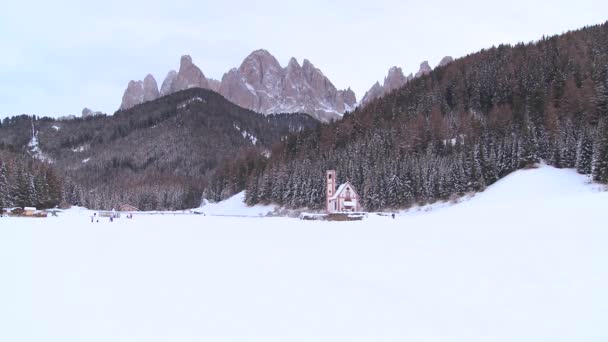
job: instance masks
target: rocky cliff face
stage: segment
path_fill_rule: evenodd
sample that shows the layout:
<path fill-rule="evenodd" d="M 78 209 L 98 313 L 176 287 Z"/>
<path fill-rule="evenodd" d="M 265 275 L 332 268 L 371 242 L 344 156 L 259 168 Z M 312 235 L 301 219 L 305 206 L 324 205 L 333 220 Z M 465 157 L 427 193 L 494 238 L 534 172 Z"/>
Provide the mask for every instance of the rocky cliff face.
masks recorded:
<path fill-rule="evenodd" d="M 149 74 L 145 77 L 143 81 L 130 81 L 124 93 L 120 109 L 125 110 L 142 103 L 154 100 L 162 96 L 174 93 L 181 90 L 198 87 L 199 88 L 210 88 L 209 82 L 201 70 L 192 62 L 192 58 L 188 55 L 181 56 L 179 72 L 172 70 L 166 76 L 159 91 L 157 83 L 154 77 Z"/>
<path fill-rule="evenodd" d="M 143 100 L 144 102 L 151 101 L 157 99 L 160 95 L 159 96 L 159 91 L 157 83 L 155 79 L 152 75 L 148 74 L 144 79 L 143 84 Z"/>
<path fill-rule="evenodd" d="M 171 89 L 171 93 L 191 88 L 203 88 L 208 89 L 209 87 L 208 81 L 203 73 L 197 66 L 193 64 L 192 59 L 189 55 L 185 55 L 181 57 L 180 63 L 180 67 L 176 77 L 172 83 Z"/>
<path fill-rule="evenodd" d="M 429 64 L 428 61 L 425 61 L 420 64 L 420 66 L 419 71 L 415 74 L 415 78 L 420 77 L 429 73 L 433 70 L 432 69 Z"/>
<path fill-rule="evenodd" d="M 185 89 L 196 87 L 211 89 L 218 92 L 229 100 L 243 107 L 265 114 L 288 112 L 301 112 L 310 114 L 321 120 L 326 121 L 340 117 L 346 111 L 353 110 L 356 104 L 356 94 L 349 88 L 345 90 L 338 90 L 326 76 L 306 58 L 301 66 L 295 58 L 291 58 L 287 66 L 283 68 L 273 55 L 265 50 L 256 50 L 246 57 L 238 68 L 234 68 L 224 74 L 221 81 L 206 78 L 202 71 L 193 63 L 190 56 L 182 56 L 178 72 L 170 71 L 164 80 L 160 90 L 157 89 L 156 82 L 150 74 L 143 82 L 139 81 L 131 81 L 124 94 L 121 109 L 127 109 L 141 103 Z"/>
<path fill-rule="evenodd" d="M 454 59 L 450 56 L 446 56 L 440 61 L 438 66 L 442 67 L 452 62 L 453 60 Z"/>
<path fill-rule="evenodd" d="M 170 70 L 172 71 L 169 71 L 164 80 L 161 87 L 160 92 L 160 96 L 165 96 L 171 94 L 173 85 L 174 82 L 177 77 L 177 72 L 174 70 Z"/>
<path fill-rule="evenodd" d="M 356 97 L 356 96 L 353 90 L 350 87 L 345 90 L 338 90 L 338 92 L 337 96 L 338 100 L 343 102 L 344 108 L 343 106 L 344 112 L 349 112 L 354 110 L 357 104 Z"/>
<path fill-rule="evenodd" d="M 157 99 L 160 95 L 156 81 L 152 75 L 148 74 L 144 79 L 144 81 L 130 81 L 123 95 L 122 102 L 120 108 L 121 110 L 128 109 L 136 105 L 149 101 Z"/>
<path fill-rule="evenodd" d="M 85 107 L 82 111 L 82 118 L 86 118 L 88 117 L 100 115 L 104 115 L 103 113 L 99 111 L 95 111 L 89 108 Z M 75 119 L 75 116 L 74 117 Z"/>
<path fill-rule="evenodd" d="M 368 104 L 371 101 L 384 95 L 385 91 L 383 86 L 378 82 L 377 82 L 372 85 L 372 86 L 365 94 L 361 101 L 361 104 L 364 105 Z"/>
<path fill-rule="evenodd" d="M 143 81 L 137 81 L 131 80 L 128 84 L 127 88 L 124 93 L 122 98 L 122 102 L 120 108 L 121 110 L 128 109 L 138 104 L 143 103 L 144 96 L 143 85 Z"/>
<path fill-rule="evenodd" d="M 208 77 L 208 81 L 209 89 L 214 91 L 218 93 L 221 85 L 221 81 L 215 79 L 209 78 Z"/>
<path fill-rule="evenodd" d="M 267 50 L 257 50 L 250 54 L 243 62 L 238 69 L 232 69 L 223 76 L 219 92 L 231 101 L 241 106 L 264 114 L 287 112 L 302 112 L 310 114 L 321 120 L 326 121 L 340 117 L 345 111 L 353 109 L 356 103 L 356 98 L 353 90 L 338 90 L 324 74 L 306 58 L 301 66 L 295 58 L 291 58 L 287 66 L 283 68 L 276 59 Z"/>
<path fill-rule="evenodd" d="M 384 80 L 384 91 L 389 92 L 402 86 L 408 81 L 403 72 L 401 68 L 397 66 L 390 68 L 387 76 Z"/>
<path fill-rule="evenodd" d="M 360 104 L 365 105 L 373 100 L 382 96 L 392 91 L 401 87 L 413 78 L 410 74 L 407 78 L 404 74 L 401 68 L 395 66 L 390 68 L 387 75 L 384 79 L 383 85 L 377 82 L 368 90 L 362 99 Z"/>

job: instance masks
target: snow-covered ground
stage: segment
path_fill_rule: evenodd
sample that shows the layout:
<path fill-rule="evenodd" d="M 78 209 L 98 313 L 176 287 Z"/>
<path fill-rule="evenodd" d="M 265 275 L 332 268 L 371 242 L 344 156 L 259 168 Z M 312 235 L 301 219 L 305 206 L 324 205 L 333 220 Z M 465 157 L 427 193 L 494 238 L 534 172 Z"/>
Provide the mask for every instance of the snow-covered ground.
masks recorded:
<path fill-rule="evenodd" d="M 205 216 L 199 215 L 142 215 L 110 222 L 90 223 L 89 212 L 79 208 L 49 219 L 0 218 L 0 341 L 399 341 L 606 341 L 608 337 L 608 224 L 608 194 L 571 171 L 544 167 L 515 173 L 471 199 L 452 206 L 436 205 L 399 214 L 396 219 L 371 215 L 366 221 L 344 222 L 301 221 L 297 219 Z"/>
<path fill-rule="evenodd" d="M 223 201 L 216 203 L 211 203 L 204 200 L 204 204 L 196 211 L 202 211 L 205 215 L 218 216 L 254 216 L 252 217 L 266 216 L 272 213 L 277 209 L 277 205 L 262 205 L 248 206 L 244 203 L 245 199 L 245 192 L 241 192 Z"/>

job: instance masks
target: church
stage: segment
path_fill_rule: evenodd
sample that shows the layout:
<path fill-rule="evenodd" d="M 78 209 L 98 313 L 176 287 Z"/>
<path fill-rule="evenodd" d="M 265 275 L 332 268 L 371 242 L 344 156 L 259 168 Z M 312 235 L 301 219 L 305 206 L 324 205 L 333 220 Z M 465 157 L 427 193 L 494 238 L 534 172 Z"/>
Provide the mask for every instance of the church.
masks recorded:
<path fill-rule="evenodd" d="M 326 208 L 328 213 L 345 212 L 357 212 L 361 210 L 360 199 L 355 189 L 350 182 L 342 183 L 336 191 L 336 170 L 328 170 L 326 173 L 326 182 L 327 186 L 326 193 Z"/>

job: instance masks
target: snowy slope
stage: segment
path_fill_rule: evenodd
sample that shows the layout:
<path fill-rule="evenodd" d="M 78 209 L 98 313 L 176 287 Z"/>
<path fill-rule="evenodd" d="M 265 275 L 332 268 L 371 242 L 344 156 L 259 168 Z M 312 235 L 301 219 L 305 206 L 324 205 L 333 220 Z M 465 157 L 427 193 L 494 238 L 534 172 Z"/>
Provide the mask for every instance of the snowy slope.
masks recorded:
<path fill-rule="evenodd" d="M 278 207 L 273 205 L 263 205 L 247 206 L 245 203 L 245 192 L 241 192 L 223 201 L 215 203 L 210 203 L 204 200 L 204 204 L 196 211 L 203 211 L 206 215 L 217 216 L 265 216 L 273 212 Z"/>
<path fill-rule="evenodd" d="M 394 219 L 372 215 L 368 220 L 353 222 L 302 221 L 288 218 L 256 218 L 191 215 L 146 215 L 91 225 L 87 210 L 75 209 L 57 218 L 39 219 L 0 218 L 0 341 L 403 341 L 604 341 L 608 339 L 608 269 L 605 264 L 608 259 L 608 195 L 571 171 L 544 167 L 515 173 L 469 200 L 453 206 L 436 207 L 428 212 L 407 212 Z"/>
<path fill-rule="evenodd" d="M 402 215 L 411 215 L 416 213 L 443 210 L 455 210 L 459 212 L 466 210 L 478 210 L 490 207 L 498 211 L 502 208 L 508 208 L 512 206 L 520 207 L 527 210 L 533 207 L 540 207 L 549 209 L 554 201 L 558 205 L 573 202 L 578 198 L 593 195 L 603 190 L 603 186 L 592 183 L 589 177 L 578 174 L 574 169 L 559 169 L 543 164 L 534 169 L 516 171 L 493 184 L 484 191 L 476 194 L 471 198 L 461 198 L 457 204 L 449 203 L 437 203 L 415 208 L 405 211 Z"/>
<path fill-rule="evenodd" d="M 559 169 L 545 165 L 541 165 L 535 169 L 517 171 L 500 180 L 485 191 L 475 196 L 474 204 L 495 205 L 504 205 L 505 203 L 520 202 L 554 201 L 555 200 L 596 193 L 602 188 L 599 185 L 591 183 L 589 178 L 581 175 L 571 169 Z"/>

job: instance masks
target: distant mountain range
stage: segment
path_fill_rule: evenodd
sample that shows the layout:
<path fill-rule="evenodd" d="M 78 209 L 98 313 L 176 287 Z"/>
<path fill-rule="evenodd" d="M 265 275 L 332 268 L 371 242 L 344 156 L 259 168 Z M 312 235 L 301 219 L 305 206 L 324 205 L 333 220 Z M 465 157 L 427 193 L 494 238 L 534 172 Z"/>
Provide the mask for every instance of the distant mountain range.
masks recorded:
<path fill-rule="evenodd" d="M 355 93 L 350 88 L 339 91 L 326 76 L 306 58 L 301 66 L 295 58 L 291 58 L 286 67 L 282 67 L 275 57 L 266 50 L 260 49 L 253 52 L 245 58 L 238 68 L 234 68 L 225 73 L 221 81 L 206 77 L 201 69 L 193 63 L 192 58 L 187 55 L 181 57 L 179 71 L 169 70 L 159 90 L 157 81 L 150 73 L 141 81 L 130 81 L 124 93 L 120 109 L 125 110 L 139 104 L 189 88 L 205 88 L 219 93 L 232 102 L 240 106 L 263 114 L 282 113 L 307 113 L 322 121 L 327 121 L 340 118 L 346 111 L 353 111 L 358 104 Z M 402 86 L 411 79 L 430 72 L 432 68 L 424 61 L 416 75 L 404 76 L 400 68 L 392 67 L 382 86 L 377 83 L 367 92 L 360 104 L 364 104 Z M 439 65 L 447 64 L 451 61 L 451 57 L 445 57 Z"/>
<path fill-rule="evenodd" d="M 219 93 L 232 102 L 240 106 L 263 114 L 282 113 L 307 113 L 320 120 L 325 121 L 339 118 L 346 111 L 352 111 L 356 105 L 356 98 L 352 89 L 338 90 L 326 76 L 306 58 L 301 66 L 295 58 L 291 58 L 287 66 L 283 68 L 272 54 L 265 50 L 256 50 L 246 57 L 240 66 L 227 72 L 220 81 L 206 77 L 202 71 L 192 62 L 192 58 L 187 55 L 181 57 L 179 71 L 169 71 L 159 90 L 157 83 L 152 75 L 147 75 L 143 81 L 130 81 L 124 93 L 120 109 L 129 109 L 136 105 L 182 90 L 192 88 L 205 88 Z"/>

